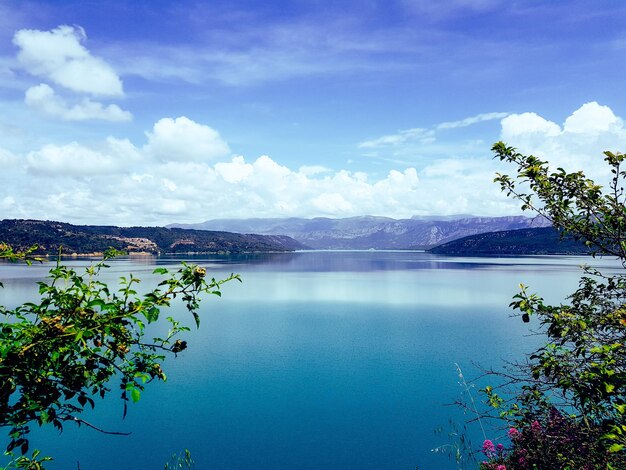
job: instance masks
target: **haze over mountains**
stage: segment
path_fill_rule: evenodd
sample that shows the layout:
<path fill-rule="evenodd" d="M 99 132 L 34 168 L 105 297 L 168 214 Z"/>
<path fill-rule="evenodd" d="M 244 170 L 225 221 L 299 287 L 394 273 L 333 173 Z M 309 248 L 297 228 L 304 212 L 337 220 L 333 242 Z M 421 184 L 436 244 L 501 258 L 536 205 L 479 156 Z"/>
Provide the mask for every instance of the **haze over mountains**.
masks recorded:
<path fill-rule="evenodd" d="M 170 224 L 168 228 L 179 228 L 261 234 L 266 235 L 286 235 L 314 249 L 427 249 L 439 244 L 465 237 L 482 233 L 531 228 L 546 227 L 551 225 L 549 221 L 540 217 L 530 218 L 522 216 L 492 217 L 480 217 L 468 215 L 456 216 L 415 216 L 409 219 L 396 219 L 384 217 L 368 216 L 334 219 L 321 217 L 309 219 L 303 218 L 262 218 L 240 219 L 216 219 L 194 224 Z"/>

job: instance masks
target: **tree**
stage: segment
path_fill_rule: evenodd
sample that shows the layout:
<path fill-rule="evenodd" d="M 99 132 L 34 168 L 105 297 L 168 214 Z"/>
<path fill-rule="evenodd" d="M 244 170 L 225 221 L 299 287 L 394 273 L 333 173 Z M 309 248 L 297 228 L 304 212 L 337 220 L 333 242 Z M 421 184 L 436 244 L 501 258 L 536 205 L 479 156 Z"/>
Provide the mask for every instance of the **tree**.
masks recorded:
<path fill-rule="evenodd" d="M 626 275 L 623 271 L 607 274 L 585 267 L 578 288 L 569 298 L 569 303 L 558 305 L 546 305 L 540 295 L 530 294 L 524 285 L 511 304 L 525 323 L 534 317 L 548 341 L 530 356 L 514 373 L 506 375 L 519 391 L 512 403 L 505 400 L 490 387 L 485 388 L 489 404 L 501 411 L 500 416 L 509 422 L 512 448 L 507 457 L 501 455 L 498 462 L 493 452 L 484 468 L 496 468 L 495 464 L 506 463 L 506 468 L 587 468 L 626 468 L 626 345 Z M 626 212 L 624 188 L 626 173 L 622 168 L 626 155 L 605 151 L 605 160 L 611 169 L 612 178 L 606 190 L 580 172 L 569 173 L 561 168 L 551 172 L 548 163 L 533 156 L 526 156 L 498 141 L 493 147 L 496 158 L 516 166 L 517 174 L 514 178 L 499 173 L 495 180 L 507 194 L 521 201 L 523 210 L 530 210 L 549 219 L 557 230 L 589 245 L 594 256 L 615 256 L 626 268 Z"/>
<path fill-rule="evenodd" d="M 198 311 L 201 294 L 221 295 L 220 285 L 240 277 L 233 274 L 224 280 L 206 279 L 206 269 L 184 263 L 174 274 L 162 267 L 153 272 L 164 277 L 156 288 L 141 296 L 135 289 L 140 280 L 131 275 L 121 278 L 119 287 L 116 291 L 97 279 L 100 272 L 108 267 L 107 260 L 121 253 L 114 250 L 106 253 L 103 260 L 79 273 L 57 261 L 46 282 L 38 282 L 40 299 L 11 309 L 0 306 L 0 314 L 6 320 L 0 324 L 0 426 L 9 428 L 8 453 L 18 450 L 23 455 L 12 462 L 20 468 L 42 468 L 38 450 L 31 459 L 24 456 L 29 450 L 28 435 L 32 424 L 50 424 L 62 431 L 65 423 L 72 422 L 109 433 L 82 419 L 81 414 L 87 406 L 94 408 L 97 396 L 103 398 L 112 391 L 111 382 L 119 382 L 125 415 L 127 402 L 137 402 L 146 384 L 154 380 L 167 380 L 162 365 L 167 355 L 175 355 L 185 349 L 188 344 L 178 336 L 190 328 L 168 316 L 169 330 L 165 337 L 146 338 L 146 325 L 158 321 L 163 308 L 169 307 L 176 298 L 180 298 L 194 319 L 197 328 L 201 322 Z M 10 246 L 0 243 L 0 258 L 30 261 L 32 251 L 14 252 Z"/>

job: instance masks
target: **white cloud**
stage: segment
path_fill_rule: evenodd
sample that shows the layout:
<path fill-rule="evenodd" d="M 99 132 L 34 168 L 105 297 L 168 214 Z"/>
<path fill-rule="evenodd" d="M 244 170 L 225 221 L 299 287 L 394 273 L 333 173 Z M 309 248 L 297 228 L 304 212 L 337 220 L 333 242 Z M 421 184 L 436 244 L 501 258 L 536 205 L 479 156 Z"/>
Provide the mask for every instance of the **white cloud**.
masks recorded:
<path fill-rule="evenodd" d="M 75 142 L 65 145 L 46 145 L 23 156 L 0 151 L 3 217 L 45 218 L 84 223 L 160 225 L 176 221 L 191 222 L 214 218 L 248 217 L 331 216 L 340 217 L 366 214 L 406 217 L 417 214 L 445 215 L 463 213 L 486 215 L 507 215 L 519 213 L 518 202 L 507 198 L 492 181 L 496 172 L 515 171 L 502 162 L 492 159 L 486 148 L 472 157 L 455 158 L 451 156 L 428 162 L 420 169 L 408 165 L 398 166 L 379 176 L 358 171 L 311 167 L 290 168 L 265 155 L 248 160 L 242 156 L 231 156 L 226 143 L 209 127 L 182 117 L 161 119 L 146 135 L 145 145 L 134 144 L 128 140 L 110 137 L 99 145 L 88 145 Z M 534 153 L 570 170 L 584 169 L 592 176 L 606 174 L 601 150 L 623 148 L 626 138 L 622 120 L 606 107 L 591 102 L 577 110 L 560 125 L 533 113 L 512 115 L 502 119 L 502 135 L 512 139 L 506 143 L 517 146 L 523 153 Z"/>
<path fill-rule="evenodd" d="M 509 113 L 494 112 L 489 113 L 484 113 L 469 117 L 456 121 L 449 121 L 440 123 L 430 128 L 412 128 L 398 131 L 397 133 L 385 135 L 375 139 L 364 141 L 358 144 L 358 148 L 373 149 L 379 149 L 381 148 L 409 146 L 417 144 L 423 146 L 434 143 L 437 139 L 437 131 L 441 130 L 461 128 L 467 127 L 479 123 L 499 119 L 506 117 Z M 370 156 L 378 156 L 378 154 L 371 154 Z"/>
<path fill-rule="evenodd" d="M 623 121 L 615 115 L 609 107 L 600 105 L 596 102 L 589 102 L 582 106 L 566 119 L 563 128 L 564 132 L 569 132 L 581 134 L 593 134 L 595 135 L 607 132 L 614 133 L 623 131 Z"/>
<path fill-rule="evenodd" d="M 0 166 L 6 167 L 10 167 L 11 166 L 17 162 L 17 157 L 12 153 L 5 149 L 0 148 Z"/>
<path fill-rule="evenodd" d="M 518 136 L 524 135 L 527 136 L 534 134 L 544 137 L 551 137 L 559 135 L 561 131 L 560 127 L 556 124 L 541 117 L 533 112 L 526 112 L 521 114 L 512 114 L 501 121 L 502 130 L 501 135 L 504 140 L 514 139 Z"/>
<path fill-rule="evenodd" d="M 247 179 L 255 171 L 252 165 L 245 163 L 245 160 L 243 156 L 235 156 L 230 163 L 223 162 L 215 164 L 215 172 L 228 183 L 238 183 Z"/>
<path fill-rule="evenodd" d="M 304 76 L 355 73 L 374 73 L 380 71 L 383 63 L 386 70 L 415 67 L 415 62 L 405 61 L 384 52 L 397 51 L 400 47 L 403 52 L 413 51 L 411 44 L 417 43 L 418 30 L 392 30 L 377 31 L 364 25 L 360 27 L 354 17 L 349 18 L 344 15 L 334 18 L 324 15 L 323 19 L 310 16 L 302 19 L 293 18 L 268 23 L 266 18 L 261 23 L 247 22 L 243 31 L 240 21 L 230 21 L 237 17 L 231 8 L 226 16 L 216 17 L 216 7 L 196 6 L 210 26 L 203 29 L 202 43 L 165 45 L 148 42 L 130 44 L 122 43 L 109 46 L 110 55 L 116 57 L 117 67 L 125 73 L 140 76 L 149 80 L 167 81 L 178 80 L 196 84 L 212 80 L 231 86 L 247 86 L 262 82 L 291 79 Z"/>
<path fill-rule="evenodd" d="M 61 146 L 49 144 L 36 151 L 31 152 L 26 156 L 27 169 L 30 173 L 55 177 L 62 176 L 76 177 L 95 176 L 106 176 L 121 171 L 124 161 L 120 159 L 118 155 L 108 155 L 81 145 L 75 142 Z"/>
<path fill-rule="evenodd" d="M 401 130 L 394 134 L 385 135 L 381 137 L 371 140 L 362 142 L 358 144 L 358 148 L 376 148 L 388 146 L 396 146 L 411 141 L 418 141 L 422 143 L 431 143 L 434 139 L 434 131 L 432 130 L 420 128 L 413 128 L 411 129 Z"/>
<path fill-rule="evenodd" d="M 93 56 L 82 44 L 86 39 L 85 31 L 80 27 L 62 25 L 50 31 L 45 31 L 26 29 L 19 30 L 14 36 L 13 43 L 20 49 L 18 53 L 18 60 L 22 67 L 31 74 L 51 81 L 75 92 L 101 96 L 123 96 L 122 82 L 111 66 L 106 63 L 103 59 Z"/>
<path fill-rule="evenodd" d="M 15 206 L 16 202 L 14 197 L 10 196 L 6 196 L 0 200 L 0 209 L 5 210 L 11 209 L 11 208 Z"/>
<path fill-rule="evenodd" d="M 222 140 L 218 132 L 208 126 L 197 123 L 183 116 L 174 119 L 170 118 L 160 119 L 154 126 L 151 132 L 146 133 L 148 140 L 145 151 L 162 161 L 205 161 L 227 156 L 230 152 L 228 145 Z"/>
<path fill-rule="evenodd" d="M 586 174 L 604 184 L 610 175 L 602 152 L 606 150 L 623 151 L 626 147 L 626 131 L 623 120 L 615 115 L 611 109 L 596 102 L 590 102 L 583 105 L 566 118 L 562 126 L 533 113 L 513 114 L 502 120 L 501 139 L 509 145 L 516 147 L 523 153 L 535 155 L 549 162 L 552 168 L 561 167 L 569 171 L 583 170 Z"/>
<path fill-rule="evenodd" d="M 46 84 L 39 84 L 28 89 L 25 94 L 25 103 L 29 106 L 50 115 L 55 116 L 68 121 L 81 121 L 95 119 L 109 121 L 119 121 L 123 122 L 132 120 L 132 114 L 113 104 L 107 106 L 84 97 L 77 105 L 69 106 L 64 99 L 57 95 L 51 87 Z"/>
<path fill-rule="evenodd" d="M 320 174 L 325 173 L 331 172 L 332 170 L 324 166 L 318 165 L 304 165 L 299 168 L 298 171 L 300 173 L 307 176 L 312 176 Z"/>
<path fill-rule="evenodd" d="M 450 129 L 466 127 L 478 123 L 497 119 L 501 119 L 507 116 L 509 113 L 494 112 L 490 113 L 484 113 L 480 114 L 457 121 L 444 122 L 437 125 L 437 129 Z"/>
<path fill-rule="evenodd" d="M 155 208 L 157 213 L 167 216 L 179 215 L 183 214 L 188 210 L 187 205 L 184 200 L 176 199 L 165 199 Z"/>
<path fill-rule="evenodd" d="M 321 214 L 339 215 L 343 213 L 350 214 L 354 208 L 352 204 L 345 199 L 344 196 L 338 193 L 323 193 L 313 199 L 312 202 L 313 207 L 318 210 Z"/>
<path fill-rule="evenodd" d="M 132 224 L 164 224 L 176 221 L 195 221 L 219 217 L 342 216 L 373 214 L 403 217 L 436 209 L 439 214 L 459 213 L 461 199 L 465 196 L 463 209 L 470 205 L 482 213 L 481 200 L 493 204 L 494 198 L 480 189 L 465 198 L 466 187 L 449 178 L 454 170 L 429 173 L 411 168 L 391 171 L 383 177 L 374 178 L 362 172 L 322 169 L 292 169 L 264 155 L 248 162 L 243 156 L 232 157 L 227 161 L 162 161 L 148 151 L 147 146 L 137 147 L 127 140 L 110 138 L 99 147 L 90 147 L 74 142 L 63 146 L 47 145 L 28 154 L 23 161 L 13 159 L 6 172 L 5 194 L 14 198 L 15 204 L 4 213 L 5 217 L 35 217 L 87 223 Z M 493 189 L 488 182 L 493 176 L 493 172 L 481 171 L 486 188 Z M 182 142 L 189 143 L 187 135 L 181 134 Z M 23 185 L 26 177 L 30 185 Z M 38 187 L 35 193 L 29 187 Z"/>
<path fill-rule="evenodd" d="M 184 117 L 160 119 L 146 135 L 146 144 L 139 147 L 128 140 L 110 137 L 99 146 L 87 146 L 75 142 L 65 145 L 47 145 L 28 154 L 24 160 L 11 160 L 11 182 L 6 187 L 6 194 L 14 197 L 16 205 L 4 213 L 6 217 L 29 216 L 87 223 L 136 224 L 164 224 L 176 221 L 195 221 L 218 217 L 342 216 L 369 214 L 403 217 L 434 211 L 439 214 L 470 212 L 469 207 L 479 213 L 497 213 L 502 207 L 496 207 L 491 180 L 494 174 L 479 166 L 472 168 L 465 164 L 463 171 L 456 172 L 452 163 L 438 170 L 428 167 L 420 171 L 410 167 L 391 171 L 381 177 L 373 177 L 361 171 L 334 170 L 316 165 L 292 169 L 265 155 L 249 161 L 242 156 L 230 156 L 230 149 L 215 130 Z M 29 177 L 29 185 L 38 187 L 37 195 L 17 183 Z M 451 173 L 472 181 L 471 186 L 463 185 L 451 178 Z M 414 135 L 420 131 L 411 130 L 403 135 Z M 489 159 L 488 170 L 495 164 Z M 69 187 L 66 177 L 73 178 Z"/>

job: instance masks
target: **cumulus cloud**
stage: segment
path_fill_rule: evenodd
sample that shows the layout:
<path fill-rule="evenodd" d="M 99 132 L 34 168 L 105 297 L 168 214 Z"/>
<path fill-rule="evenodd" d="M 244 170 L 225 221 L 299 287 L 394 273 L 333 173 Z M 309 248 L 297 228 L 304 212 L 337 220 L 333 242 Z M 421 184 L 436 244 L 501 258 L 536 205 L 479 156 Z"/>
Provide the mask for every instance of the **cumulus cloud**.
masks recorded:
<path fill-rule="evenodd" d="M 122 82 L 111 66 L 102 59 L 94 56 L 82 44 L 86 39 L 85 31 L 80 27 L 63 25 L 50 31 L 44 31 L 29 29 L 21 29 L 14 35 L 13 42 L 19 49 L 17 58 L 22 67 L 31 74 L 51 81 L 74 92 L 91 94 L 97 96 L 123 96 Z"/>
<path fill-rule="evenodd" d="M 247 179 L 255 171 L 252 165 L 246 163 L 243 156 L 235 156 L 231 162 L 223 162 L 215 164 L 215 171 L 225 182 L 233 184 L 241 182 Z"/>
<path fill-rule="evenodd" d="M 51 87 L 46 84 L 40 84 L 28 89 L 25 94 L 25 103 L 29 106 L 50 115 L 55 116 L 68 121 L 81 121 L 95 119 L 110 121 L 128 121 L 132 120 L 132 114 L 113 104 L 106 106 L 99 102 L 93 101 L 87 98 L 83 98 L 79 103 L 72 106 L 68 105 L 64 99 L 57 95 Z"/>
<path fill-rule="evenodd" d="M 504 140 L 517 138 L 519 136 L 539 135 L 545 137 L 551 137 L 558 136 L 561 132 L 560 127 L 556 124 L 541 117 L 533 112 L 527 112 L 520 114 L 513 114 L 505 118 L 501 122 L 502 130 L 501 135 Z"/>
<path fill-rule="evenodd" d="M 108 175 L 118 172 L 121 168 L 121 161 L 113 156 L 102 153 L 81 145 L 76 142 L 60 146 L 49 144 L 36 151 L 30 152 L 26 158 L 28 171 L 34 174 L 53 176 L 83 176 Z"/>
<path fill-rule="evenodd" d="M 312 199 L 311 204 L 312 202 L 313 207 L 323 214 L 327 214 L 336 215 L 344 213 L 345 214 L 350 214 L 354 208 L 352 204 L 344 198 L 344 196 L 335 192 L 333 193 L 323 193 Z"/>
<path fill-rule="evenodd" d="M 603 150 L 617 151 L 624 150 L 626 139 L 626 129 L 623 121 L 607 106 L 594 102 L 584 104 L 576 110 L 560 125 L 531 112 L 510 115 L 501 121 L 501 139 L 508 144 L 516 147 L 523 153 L 530 153 L 549 161 L 553 168 L 562 167 L 569 171 L 584 170 L 587 175 L 604 183 L 609 175 L 608 167 L 603 160 Z"/>
<path fill-rule="evenodd" d="M 480 200 L 493 204 L 494 198 L 480 190 L 462 200 L 460 194 L 466 190 L 446 172 L 428 174 L 412 168 L 394 170 L 375 178 L 363 172 L 314 167 L 290 168 L 265 155 L 249 160 L 239 155 L 212 161 L 204 157 L 207 152 L 164 160 L 153 146 L 165 135 L 169 136 L 168 143 L 173 145 L 177 138 L 180 147 L 191 143 L 189 133 L 161 133 L 161 126 L 155 125 L 147 135 L 148 143 L 138 146 L 125 139 L 110 138 L 99 146 L 89 146 L 74 142 L 64 145 L 46 145 L 20 158 L 13 158 L 4 175 L 8 177 L 4 188 L 9 208 L 3 213 L 5 217 L 36 217 L 87 223 L 134 224 L 164 224 L 176 221 L 197 221 L 215 217 L 350 216 L 364 214 L 381 214 L 398 217 L 405 217 L 434 210 L 442 214 L 456 213 L 470 205 L 481 213 Z M 185 129 L 201 130 L 194 134 L 201 141 L 214 142 L 218 135 L 209 128 L 185 118 L 164 120 L 170 127 L 182 122 Z M 24 177 L 29 179 L 29 187 L 38 187 L 36 194 L 23 185 Z M 494 174 L 483 171 L 488 180 Z"/>
<path fill-rule="evenodd" d="M 226 156 L 230 153 L 229 147 L 221 138 L 218 132 L 208 126 L 197 123 L 183 116 L 174 119 L 170 118 L 164 118 L 155 123 L 151 132 L 147 132 L 148 142 L 145 148 L 146 152 L 162 161 L 204 161 Z"/>
<path fill-rule="evenodd" d="M 584 134 L 592 134 L 597 135 L 603 133 L 618 133 L 623 132 L 623 121 L 615 115 L 609 107 L 600 105 L 596 102 L 589 102 L 582 106 L 566 119 L 563 128 L 564 132 Z"/>
<path fill-rule="evenodd" d="M 97 146 L 74 142 L 66 145 L 47 145 L 22 156 L 0 150 L 3 216 L 8 217 L 32 217 L 91 223 L 159 225 L 174 222 L 194 222 L 211 218 L 317 216 L 343 217 L 366 214 L 406 217 L 414 215 L 472 213 L 482 215 L 508 215 L 520 212 L 517 202 L 507 198 L 492 181 L 495 173 L 514 170 L 491 158 L 486 149 L 473 157 L 436 159 L 419 168 L 408 165 L 389 170 L 378 175 L 357 171 L 311 167 L 290 168 L 266 155 L 250 159 L 240 155 L 231 155 L 227 145 L 214 129 L 185 117 L 160 119 L 146 135 L 146 142 L 138 143 L 111 137 Z M 525 153 L 534 153 L 570 170 L 586 169 L 591 176 L 604 170 L 601 150 L 618 148 L 625 142 L 626 132 L 621 119 L 608 107 L 592 102 L 579 107 L 560 125 L 534 113 L 513 114 L 501 120 L 502 137 Z"/>

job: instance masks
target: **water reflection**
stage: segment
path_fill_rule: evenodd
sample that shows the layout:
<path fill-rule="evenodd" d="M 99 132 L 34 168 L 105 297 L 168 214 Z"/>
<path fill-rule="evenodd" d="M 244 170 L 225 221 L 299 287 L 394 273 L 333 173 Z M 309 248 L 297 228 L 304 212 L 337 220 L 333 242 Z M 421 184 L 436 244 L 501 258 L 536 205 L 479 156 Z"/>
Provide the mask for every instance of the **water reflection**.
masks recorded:
<path fill-rule="evenodd" d="M 158 258 L 158 264 L 174 264 L 182 260 L 216 267 L 242 265 L 247 270 L 295 271 L 306 272 L 337 272 L 389 271 L 394 270 L 400 271 L 421 269 L 425 270 L 440 269 L 502 269 L 508 267 L 514 268 L 518 267 L 544 269 L 577 269 L 582 264 L 588 264 L 600 268 L 614 269 L 622 267 L 612 259 L 593 258 L 586 256 L 480 257 L 452 257 L 414 251 L 302 251 L 304 252 L 221 255 L 199 255 L 183 257 L 175 256 Z"/>

